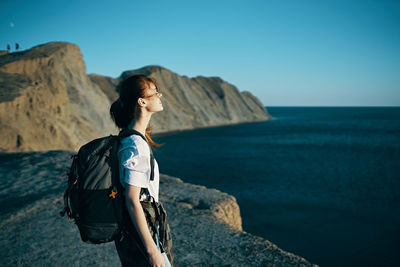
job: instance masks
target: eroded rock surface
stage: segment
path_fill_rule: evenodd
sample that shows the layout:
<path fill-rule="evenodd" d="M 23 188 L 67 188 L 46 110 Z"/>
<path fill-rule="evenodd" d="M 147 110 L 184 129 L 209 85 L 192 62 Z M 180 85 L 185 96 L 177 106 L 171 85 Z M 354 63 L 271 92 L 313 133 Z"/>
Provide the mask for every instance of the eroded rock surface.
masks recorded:
<path fill-rule="evenodd" d="M 66 185 L 65 171 L 71 162 L 68 158 L 74 153 L 63 151 L 49 151 L 51 152 L 12 153 L 0 153 L 0 178 L 3 185 L 0 189 L 0 207 L 2 211 L 0 218 L 0 254 L 2 266 L 22 265 L 27 266 L 121 266 L 113 242 L 102 245 L 93 245 L 82 242 L 76 225 L 64 217 L 60 217 L 59 212 L 63 208 L 62 195 Z M 267 240 L 241 231 L 240 211 L 234 197 L 214 189 L 186 183 L 179 179 L 161 174 L 160 197 L 167 211 L 172 233 L 176 266 L 314 266 L 303 258 L 283 250 Z"/>
<path fill-rule="evenodd" d="M 268 120 L 272 119 L 259 100 L 249 92 L 241 92 L 234 86 L 217 77 L 200 77 L 190 78 L 180 75 L 160 66 L 148 66 L 122 73 L 121 77 L 114 78 L 93 74 L 87 75 L 83 57 L 77 45 L 63 42 L 54 42 L 37 46 L 27 51 L 0 54 L 0 150 L 11 152 L 59 150 L 76 150 L 82 145 L 93 139 L 118 132 L 109 114 L 110 104 L 118 98 L 115 88 L 121 79 L 133 74 L 145 74 L 156 78 L 163 93 L 164 112 L 155 113 L 151 120 L 152 133 L 156 133 L 238 123 Z"/>

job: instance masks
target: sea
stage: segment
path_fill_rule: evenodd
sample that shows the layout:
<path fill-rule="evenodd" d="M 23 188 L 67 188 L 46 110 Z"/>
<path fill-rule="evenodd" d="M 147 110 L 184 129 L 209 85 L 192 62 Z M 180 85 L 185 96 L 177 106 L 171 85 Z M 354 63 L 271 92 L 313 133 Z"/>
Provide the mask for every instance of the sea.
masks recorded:
<path fill-rule="evenodd" d="M 400 177 L 400 107 L 265 107 L 274 120 L 262 122 L 248 123 L 154 135 L 154 141 L 163 145 L 154 151 L 161 173 L 179 177 L 184 181 L 220 190 L 234 196 L 239 204 L 244 231 L 265 238 L 284 250 L 299 255 L 320 266 L 400 266 Z"/>

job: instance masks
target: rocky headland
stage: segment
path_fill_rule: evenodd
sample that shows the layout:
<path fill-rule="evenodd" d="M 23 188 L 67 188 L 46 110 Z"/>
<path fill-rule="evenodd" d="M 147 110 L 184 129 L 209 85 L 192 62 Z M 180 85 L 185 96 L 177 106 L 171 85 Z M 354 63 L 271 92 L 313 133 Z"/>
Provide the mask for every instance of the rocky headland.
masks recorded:
<path fill-rule="evenodd" d="M 85 66 L 78 45 L 58 42 L 38 46 L 26 51 L 0 54 L 0 150 L 0 177 L 1 181 L 0 194 L 1 221 L 0 225 L 2 265 L 42 266 L 119 266 L 119 260 L 113 244 L 93 245 L 83 243 L 73 222 L 59 216 L 62 205 L 62 195 L 66 185 L 66 172 L 71 162 L 70 157 L 83 144 L 97 137 L 118 133 L 109 115 L 110 104 L 118 97 L 115 87 L 121 79 L 134 73 L 142 73 L 156 78 L 164 95 L 164 112 L 154 115 L 151 122 L 153 133 L 165 132 L 272 119 L 258 99 L 248 92 L 239 92 L 237 88 L 217 77 L 203 77 L 187 78 L 159 66 L 148 66 L 137 70 L 127 71 L 117 78 L 86 74 Z M 160 198 L 165 205 L 168 214 L 174 241 L 175 266 L 315 266 L 303 258 L 281 249 L 269 241 L 243 231 L 239 207 L 234 197 L 215 189 L 186 183 L 178 178 L 161 175 Z"/>
<path fill-rule="evenodd" d="M 118 79 L 99 75 L 87 75 L 82 55 L 77 45 L 63 42 L 54 42 L 37 46 L 29 50 L 0 55 L 0 125 L 1 129 L 0 149 L 9 152 L 60 150 L 76 150 L 83 144 L 97 137 L 117 133 L 118 131 L 111 119 L 109 113 L 110 104 L 118 98 L 115 87 L 121 79 L 133 74 L 144 74 L 156 78 L 163 93 L 163 101 L 164 111 L 153 115 L 150 123 L 153 133 L 157 133 L 246 122 L 269 120 L 271 117 L 258 99 L 249 92 L 240 92 L 236 87 L 217 77 L 199 77 L 190 78 L 180 75 L 160 66 L 147 66 L 136 70 L 124 71 Z"/>

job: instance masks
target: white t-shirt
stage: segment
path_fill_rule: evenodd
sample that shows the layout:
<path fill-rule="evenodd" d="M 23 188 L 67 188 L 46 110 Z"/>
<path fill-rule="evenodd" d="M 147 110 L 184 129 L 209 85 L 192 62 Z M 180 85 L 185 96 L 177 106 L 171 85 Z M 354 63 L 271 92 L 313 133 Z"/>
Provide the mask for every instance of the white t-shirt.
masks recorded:
<path fill-rule="evenodd" d="M 127 184 L 143 188 L 148 188 L 150 194 L 158 203 L 159 191 L 159 168 L 156 160 L 154 158 L 154 180 L 150 181 L 151 172 L 150 153 L 150 148 L 146 141 L 140 135 L 131 135 L 121 139 L 121 143 L 118 149 L 118 154 L 120 173 L 120 180 L 123 187 Z"/>

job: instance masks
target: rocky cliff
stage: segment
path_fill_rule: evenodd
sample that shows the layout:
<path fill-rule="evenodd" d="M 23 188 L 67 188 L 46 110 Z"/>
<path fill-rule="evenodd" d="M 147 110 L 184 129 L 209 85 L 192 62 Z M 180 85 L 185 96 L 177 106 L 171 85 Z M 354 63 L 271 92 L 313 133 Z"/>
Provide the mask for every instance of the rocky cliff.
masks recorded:
<path fill-rule="evenodd" d="M 217 77 L 200 77 L 190 78 L 178 75 L 160 66 L 150 66 L 122 73 L 121 77 L 114 78 L 97 75 L 87 75 L 80 51 L 76 45 L 65 43 L 49 43 L 21 52 L 0 54 L 0 149 L 10 152 L 24 151 L 75 150 L 85 142 L 117 131 L 108 114 L 110 104 L 119 96 L 114 89 L 121 79 L 133 74 L 142 73 L 156 78 L 164 94 L 164 112 L 155 114 L 152 119 L 153 133 L 245 122 L 267 120 L 271 118 L 258 99 L 248 92 L 241 92 L 234 86 Z M 66 185 L 65 172 L 69 164 L 70 151 L 50 151 L 46 152 L 12 153 L 0 153 L 0 180 L 3 186 L 0 190 L 0 241 L 2 261 L 6 265 L 22 265 L 31 266 L 54 265 L 89 266 L 118 266 L 119 262 L 113 242 L 98 247 L 81 242 L 76 225 L 57 214 L 62 208 L 62 194 Z M 315 266 L 303 258 L 282 250 L 272 243 L 243 231 L 239 207 L 234 197 L 220 191 L 186 183 L 178 178 L 161 175 L 160 184 L 160 198 L 167 210 L 174 242 L 175 266 Z"/>
<path fill-rule="evenodd" d="M 0 153 L 0 181 L 3 185 L 0 189 L 0 253 L 3 266 L 21 265 L 30 266 L 120 266 L 119 259 L 113 243 L 98 245 L 87 244 L 81 241 L 78 229 L 73 222 L 59 216 L 59 212 L 63 207 L 62 194 L 66 187 L 66 178 L 65 171 L 70 163 L 69 159 L 72 153 L 64 151 L 51 151 L 49 152 L 9 153 Z M 316 266 L 303 258 L 281 249 L 269 241 L 242 231 L 239 207 L 234 197 L 215 189 L 208 188 L 183 182 L 181 179 L 164 175 L 160 175 L 160 199 L 163 203 L 167 212 L 173 238 L 173 248 L 176 266 L 303 266 Z"/>
<path fill-rule="evenodd" d="M 118 97 L 115 87 L 120 80 L 130 75 L 140 73 L 155 77 L 159 84 L 163 93 L 164 111 L 153 116 L 150 123 L 153 133 L 246 122 L 267 120 L 271 118 L 260 101 L 249 92 L 241 92 L 234 86 L 217 77 L 201 77 L 189 78 L 178 74 L 159 66 L 148 66 L 140 69 L 123 72 L 121 77 L 114 78 L 97 75 L 87 75 L 85 65 L 79 47 L 73 44 L 61 42 L 54 42 L 34 47 L 29 50 L 12 53 L 3 53 L 0 57 L 0 149 L 4 151 L 40 151 L 60 149 L 76 150 L 83 144 L 97 137 L 114 134 L 118 131 L 111 120 L 109 113 L 110 104 Z"/>
<path fill-rule="evenodd" d="M 7 151 L 36 151 L 65 148 L 75 150 L 83 143 L 97 136 L 115 131 L 108 112 L 109 104 L 108 98 L 98 86 L 92 83 L 86 74 L 86 70 L 79 48 L 75 45 L 64 43 L 51 43 L 44 45 L 38 46 L 26 51 L 7 54 L 0 57 L 0 124 L 1 130 L 0 147 Z"/>

